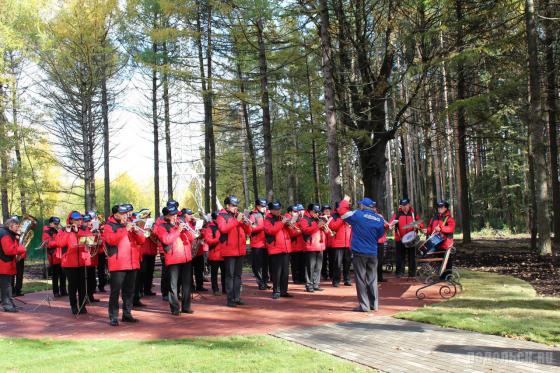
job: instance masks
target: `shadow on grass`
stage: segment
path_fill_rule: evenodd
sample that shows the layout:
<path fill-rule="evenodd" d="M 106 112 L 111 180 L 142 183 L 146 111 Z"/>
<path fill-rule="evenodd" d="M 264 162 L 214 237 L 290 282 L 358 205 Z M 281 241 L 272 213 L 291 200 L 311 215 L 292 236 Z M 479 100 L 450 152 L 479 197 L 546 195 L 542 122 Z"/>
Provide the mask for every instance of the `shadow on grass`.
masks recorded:
<path fill-rule="evenodd" d="M 538 311 L 555 311 L 560 309 L 560 300 L 558 299 L 535 298 L 529 299 L 510 299 L 498 300 L 474 298 L 456 298 L 446 303 L 438 304 L 438 307 L 443 308 L 472 308 L 485 310 L 517 308 Z"/>

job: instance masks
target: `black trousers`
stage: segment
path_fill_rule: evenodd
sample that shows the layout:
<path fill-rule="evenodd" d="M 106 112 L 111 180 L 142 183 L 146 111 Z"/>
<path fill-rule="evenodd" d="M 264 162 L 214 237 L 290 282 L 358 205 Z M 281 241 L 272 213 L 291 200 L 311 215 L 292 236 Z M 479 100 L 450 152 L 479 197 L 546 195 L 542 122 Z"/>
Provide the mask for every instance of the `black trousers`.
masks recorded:
<path fill-rule="evenodd" d="M 323 257 L 323 251 L 315 251 L 313 252 L 305 252 L 306 258 L 306 287 L 308 290 L 312 289 L 316 289 L 320 287 L 321 273 L 321 269 Z"/>
<path fill-rule="evenodd" d="M 268 256 L 270 267 L 270 273 L 273 286 L 273 293 L 286 294 L 288 291 L 289 269 L 289 254 L 285 253 L 275 254 Z"/>
<path fill-rule="evenodd" d="M 416 274 L 416 262 L 415 251 L 416 251 L 415 247 L 407 248 L 400 241 L 396 243 L 396 273 L 401 275 L 405 274 L 404 273 L 405 256 L 408 260 L 408 275 L 413 278 Z"/>
<path fill-rule="evenodd" d="M 108 313 L 110 319 L 118 319 L 119 309 L 119 295 L 121 296 L 123 303 L 122 307 L 123 313 L 123 317 L 127 316 L 131 316 L 131 313 L 133 305 L 134 289 L 136 274 L 136 270 L 127 270 L 125 271 L 113 271 L 110 275 L 110 288 L 111 286 L 109 301 Z"/>
<path fill-rule="evenodd" d="M 136 270 L 136 275 L 134 289 L 134 297 L 133 299 L 135 302 L 140 300 L 140 299 L 143 295 L 143 281 L 144 273 L 142 269 L 142 261 L 141 263 L 141 268 L 138 270 Z"/>
<path fill-rule="evenodd" d="M 167 297 L 169 293 L 170 285 L 169 279 L 169 275 L 167 267 L 165 264 L 165 258 L 164 254 L 160 254 L 160 258 L 162 265 L 161 280 L 160 285 L 160 289 L 163 297 Z"/>
<path fill-rule="evenodd" d="M 155 266 L 155 262 L 156 256 L 154 255 L 144 255 L 141 264 L 141 270 L 142 274 L 143 282 L 144 293 L 147 293 L 151 291 L 153 284 L 153 278 Z"/>
<path fill-rule="evenodd" d="M 69 301 L 72 311 L 75 315 L 78 312 L 79 306 L 83 304 L 86 296 L 86 283 L 85 279 L 86 267 L 67 267 L 63 269 L 66 274 L 68 281 L 68 291 Z M 78 298 L 75 298 L 77 294 Z"/>
<path fill-rule="evenodd" d="M 24 269 L 24 263 L 25 261 L 26 260 L 22 259 L 16 262 L 16 275 L 12 277 L 12 289 L 13 293 L 17 294 L 22 292 L 23 277 Z"/>
<path fill-rule="evenodd" d="M 211 280 L 212 288 L 213 292 L 219 292 L 220 290 L 218 283 L 218 269 L 220 272 L 222 291 L 224 293 L 226 292 L 226 288 L 225 283 L 226 279 L 225 272 L 225 261 L 208 261 L 211 269 Z"/>
<path fill-rule="evenodd" d="M 252 256 L 252 270 L 256 280 L 258 286 L 262 287 L 267 286 L 269 279 L 269 260 L 268 253 L 266 248 L 251 248 Z"/>
<path fill-rule="evenodd" d="M 292 280 L 294 283 L 298 283 L 302 284 L 306 283 L 305 272 L 305 262 L 306 264 L 305 254 L 302 250 L 298 252 L 294 252 L 290 254 L 290 258 L 292 275 Z"/>
<path fill-rule="evenodd" d="M 343 278 L 345 283 L 351 283 L 350 272 L 350 270 L 352 262 L 352 252 L 349 248 L 348 250 L 344 252 L 343 259 Z"/>
<path fill-rule="evenodd" d="M 332 275 L 331 277 L 333 285 L 340 283 L 343 272 L 344 257 L 346 253 L 351 251 L 347 248 L 331 248 L 329 252 L 330 257 L 329 261 L 332 267 Z M 348 276 L 346 273 L 344 276 L 344 281 L 346 281 Z"/>
<path fill-rule="evenodd" d="M 192 259 L 192 265 L 194 273 L 195 280 L 196 290 L 201 290 L 203 287 L 204 278 L 205 260 L 204 255 L 200 255 Z"/>
<path fill-rule="evenodd" d="M 103 289 L 107 284 L 108 283 L 107 278 L 107 258 L 105 253 L 101 250 L 99 251 L 98 258 L 97 275 L 99 280 L 98 287 L 99 285 L 99 289 Z"/>
<path fill-rule="evenodd" d="M 243 256 L 226 256 L 224 258 L 226 273 L 226 283 L 225 281 L 228 302 L 234 302 L 240 300 L 241 287 L 241 280 L 243 264 Z"/>
<path fill-rule="evenodd" d="M 94 266 L 88 266 L 87 268 L 86 266 L 86 270 L 87 280 L 86 278 L 87 286 L 87 294 L 90 302 L 93 298 L 97 284 L 96 275 L 96 267 Z"/>
<path fill-rule="evenodd" d="M 192 271 L 193 269 L 192 262 L 191 262 L 166 266 L 169 274 L 170 287 L 169 292 L 169 301 L 171 312 L 174 313 L 182 311 L 190 310 L 191 306 Z M 180 305 L 179 302 L 178 295 L 179 287 L 181 288 L 182 299 Z"/>
<path fill-rule="evenodd" d="M 13 275 L 0 274 L 0 294 L 1 298 L 2 306 L 4 310 L 11 310 L 15 308 L 12 297 L 12 285 Z"/>
<path fill-rule="evenodd" d="M 378 281 L 382 281 L 383 279 L 383 272 L 384 258 L 384 254 L 386 246 L 386 242 L 378 245 L 377 256 L 377 277 Z"/>
<path fill-rule="evenodd" d="M 332 263 L 330 262 L 331 256 L 331 249 L 327 247 L 323 253 L 323 258 L 321 266 L 321 274 L 324 279 L 332 279 L 332 270 L 331 272 Z"/>
<path fill-rule="evenodd" d="M 66 278 L 66 274 L 62 269 L 61 264 L 51 264 L 52 278 L 52 287 L 54 295 L 67 295 Z"/>

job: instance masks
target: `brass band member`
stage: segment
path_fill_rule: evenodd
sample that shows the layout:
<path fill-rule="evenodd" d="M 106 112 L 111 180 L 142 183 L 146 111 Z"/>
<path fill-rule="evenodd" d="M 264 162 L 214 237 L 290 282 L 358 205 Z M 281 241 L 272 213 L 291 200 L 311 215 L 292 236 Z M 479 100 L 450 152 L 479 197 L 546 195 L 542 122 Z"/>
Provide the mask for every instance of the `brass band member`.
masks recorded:
<path fill-rule="evenodd" d="M 306 259 L 304 250 L 305 248 L 305 243 L 301 229 L 301 223 L 305 210 L 304 205 L 299 203 L 291 207 L 290 216 L 296 220 L 295 225 L 296 229 L 291 231 L 292 235 L 291 240 L 291 251 L 290 256 L 292 280 L 294 284 L 306 284 L 305 271 L 305 267 Z"/>
<path fill-rule="evenodd" d="M 243 214 L 240 214 L 238 210 L 239 200 L 234 196 L 228 196 L 224 201 L 225 208 L 220 211 L 217 218 L 217 223 L 220 233 L 220 249 L 225 261 L 226 275 L 227 307 L 233 307 L 246 304 L 240 299 L 241 287 L 241 280 L 243 264 L 243 258 L 246 254 L 246 236 L 251 233 L 251 223 L 244 218 Z"/>
<path fill-rule="evenodd" d="M 56 238 L 60 230 L 60 218 L 53 216 L 48 219 L 48 225 L 43 228 L 42 243 L 43 241 L 47 252 L 47 257 L 52 275 L 52 288 L 54 297 L 68 296 L 66 285 L 66 275 L 62 270 L 60 257 L 56 256 L 57 247 L 56 242 Z"/>
<path fill-rule="evenodd" d="M 268 290 L 269 272 L 269 263 L 265 240 L 264 221 L 266 214 L 267 201 L 262 198 L 258 198 L 255 202 L 255 208 L 250 214 L 250 220 L 252 224 L 252 228 L 250 236 L 250 244 L 252 260 L 252 270 L 258 286 L 259 290 Z"/>
<path fill-rule="evenodd" d="M 345 285 L 350 287 L 351 283 L 349 270 L 351 259 L 351 247 L 350 243 L 352 231 L 351 226 L 343 220 L 341 215 L 338 210 L 338 202 L 335 206 L 337 211 L 332 215 L 332 219 L 329 223 L 329 227 L 335 234 L 330 243 L 332 256 L 332 283 L 333 287 L 338 287 L 341 280 L 341 273 Z"/>
<path fill-rule="evenodd" d="M 7 220 L 3 226 L 0 226 L 0 290 L 2 302 L 2 306 L 5 312 L 18 312 L 12 298 L 12 287 L 11 283 L 13 277 L 16 273 L 16 260 L 17 256 L 25 255 L 25 248 L 19 244 L 20 220 L 16 217 L 12 217 Z"/>
<path fill-rule="evenodd" d="M 326 244 L 326 232 L 325 234 L 326 221 L 318 219 L 321 211 L 320 205 L 311 203 L 313 204 L 309 204 L 301 223 L 301 228 L 305 243 L 306 265 L 306 292 L 324 291 L 320 286 L 322 259 Z"/>
<path fill-rule="evenodd" d="M 133 229 L 133 225 L 128 222 L 128 214 L 129 209 L 124 205 L 119 205 L 112 211 L 117 211 L 107 221 L 103 230 L 103 239 L 105 246 L 108 259 L 108 266 L 110 274 L 110 285 L 111 289 L 109 301 L 108 312 L 111 326 L 118 326 L 119 302 L 119 297 L 122 292 L 123 308 L 122 322 L 139 322 L 132 315 L 135 279 L 136 273 L 140 266 L 138 247 L 130 242 L 130 234 Z"/>

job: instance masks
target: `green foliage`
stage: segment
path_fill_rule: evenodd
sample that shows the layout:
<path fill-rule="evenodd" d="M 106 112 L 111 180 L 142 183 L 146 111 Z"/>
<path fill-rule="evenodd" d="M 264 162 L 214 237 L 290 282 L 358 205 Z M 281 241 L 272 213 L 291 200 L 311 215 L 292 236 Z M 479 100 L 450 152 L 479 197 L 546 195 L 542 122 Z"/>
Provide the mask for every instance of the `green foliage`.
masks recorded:
<path fill-rule="evenodd" d="M 128 173 L 124 172 L 115 177 L 111 182 L 110 187 L 111 206 L 124 203 L 131 203 L 137 212 L 142 208 L 150 208 L 153 212 L 153 190 L 147 189 L 145 188 L 145 184 L 142 184 L 132 178 Z M 98 193 L 97 202 L 98 200 L 98 206 L 104 206 L 104 193 Z M 102 186 L 102 181 L 98 183 Z"/>

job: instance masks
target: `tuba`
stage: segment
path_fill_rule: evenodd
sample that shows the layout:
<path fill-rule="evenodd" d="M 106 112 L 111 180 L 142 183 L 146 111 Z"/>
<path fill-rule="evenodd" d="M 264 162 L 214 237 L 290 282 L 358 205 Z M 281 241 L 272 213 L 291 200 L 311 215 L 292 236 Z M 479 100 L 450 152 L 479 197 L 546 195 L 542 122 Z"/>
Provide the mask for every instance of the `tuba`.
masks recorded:
<path fill-rule="evenodd" d="M 26 248 L 28 247 L 34 236 L 34 232 L 33 229 L 35 228 L 37 223 L 36 218 L 31 215 L 24 215 L 21 225 L 19 239 L 19 244 Z M 21 259 L 20 255 L 16 255 L 16 261 L 19 261 Z"/>

